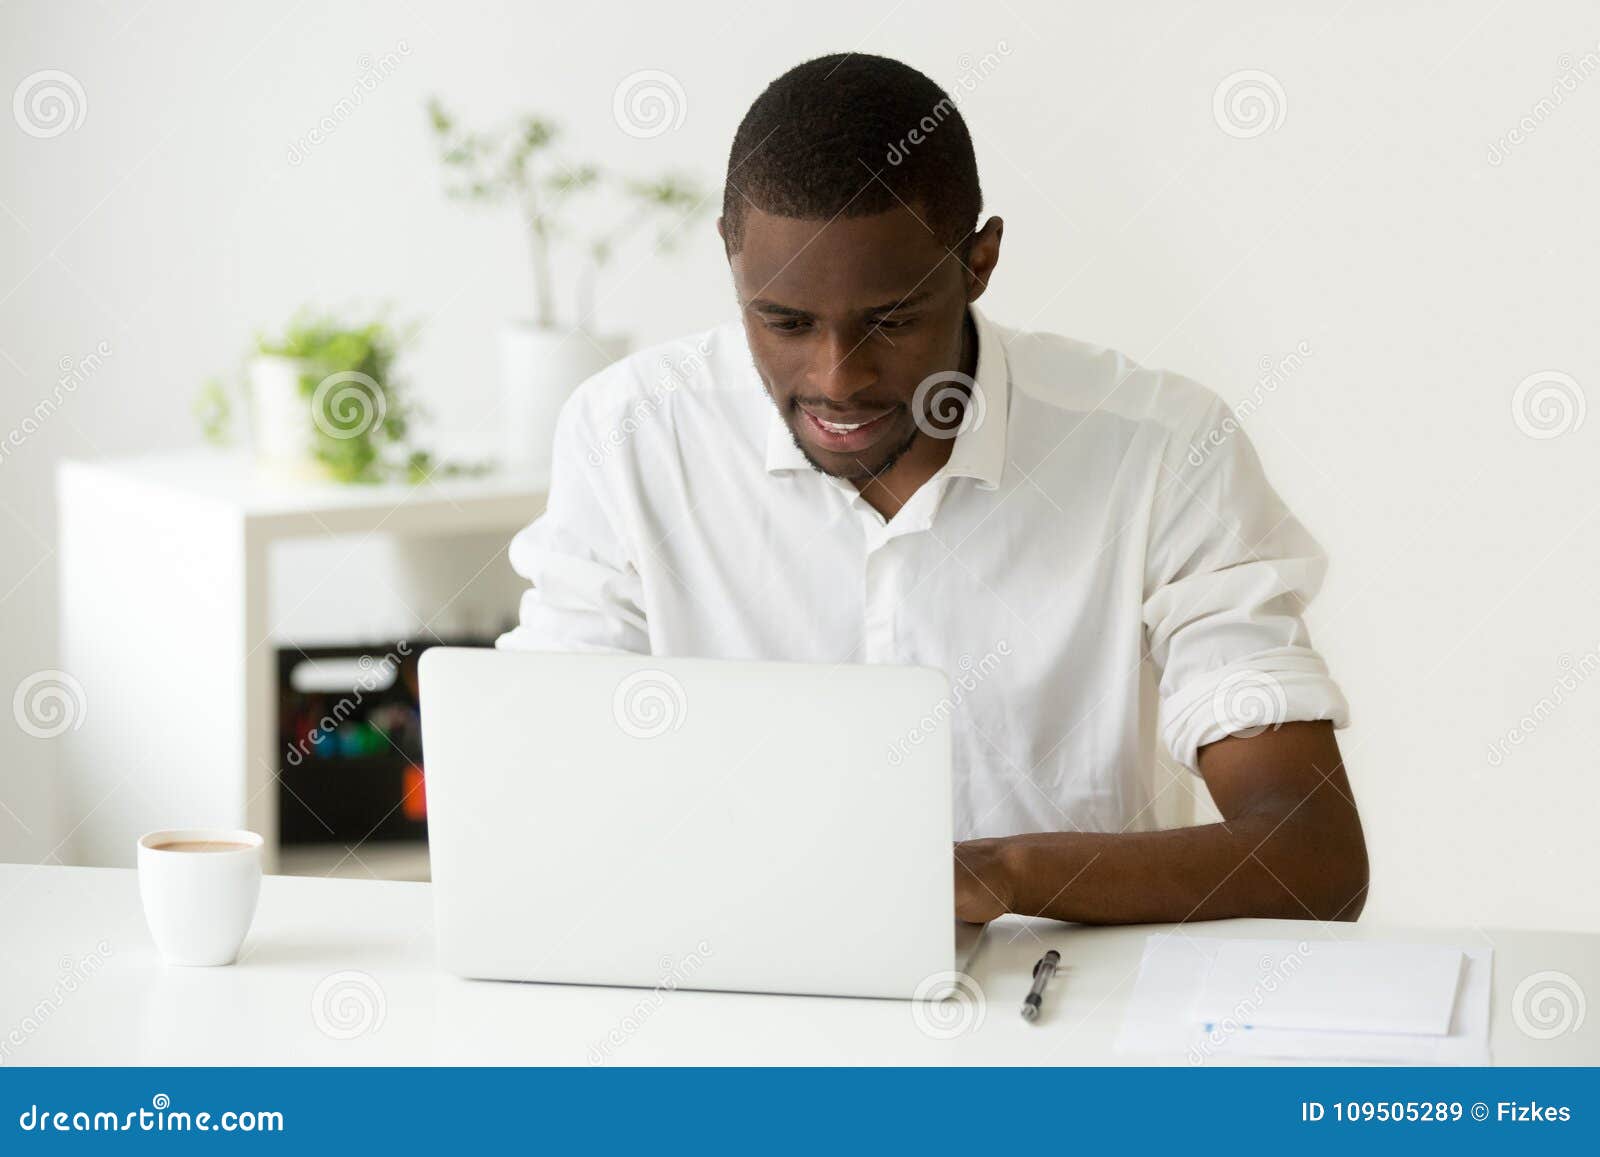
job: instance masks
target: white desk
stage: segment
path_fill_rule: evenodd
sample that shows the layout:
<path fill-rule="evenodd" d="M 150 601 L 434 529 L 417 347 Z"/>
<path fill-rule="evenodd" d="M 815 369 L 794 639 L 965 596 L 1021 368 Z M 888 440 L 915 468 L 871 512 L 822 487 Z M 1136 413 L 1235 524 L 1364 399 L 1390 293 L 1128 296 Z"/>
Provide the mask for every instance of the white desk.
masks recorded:
<path fill-rule="evenodd" d="M 462 981 L 434 970 L 429 885 L 268 876 L 240 965 L 213 969 L 171 969 L 161 965 L 143 925 L 134 870 L 0 865 L 0 1064 L 588 1064 L 613 1029 L 624 1038 L 605 1058 L 610 1064 L 1146 1064 L 1111 1051 L 1149 927 L 1096 929 L 1009 918 L 992 927 L 971 971 L 989 997 L 982 1026 L 951 1039 L 933 1039 L 918 1027 L 908 1002 Z M 1481 933 L 1495 946 L 1492 1044 L 1496 1064 L 1600 1064 L 1600 1011 L 1591 1010 L 1580 1029 L 1549 1040 L 1534 1040 L 1514 1025 L 1508 1001 L 1521 978 L 1547 969 L 1565 972 L 1592 998 L 1600 998 L 1600 935 L 1495 931 Z M 320 1028 L 314 1006 L 320 984 L 343 969 L 365 973 L 382 988 L 383 1020 L 363 1034 L 340 1040 Z M 1240 920 L 1186 926 L 1198 936 L 1462 939 L 1462 934 L 1281 921 Z M 1045 945 L 1061 949 L 1064 969 L 1049 989 L 1043 1017 L 1031 1026 L 1017 1015 L 1029 972 Z M 357 1000 L 349 1001 L 344 1022 L 334 1008 L 321 1012 L 332 1029 L 372 1022 Z M 99 960 L 65 991 L 63 958 Z"/>

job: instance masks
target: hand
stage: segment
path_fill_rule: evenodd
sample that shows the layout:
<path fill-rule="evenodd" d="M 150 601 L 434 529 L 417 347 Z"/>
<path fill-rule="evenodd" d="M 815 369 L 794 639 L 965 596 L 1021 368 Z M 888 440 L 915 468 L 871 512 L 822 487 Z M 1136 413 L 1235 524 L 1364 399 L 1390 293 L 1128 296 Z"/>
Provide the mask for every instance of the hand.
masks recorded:
<path fill-rule="evenodd" d="M 957 918 L 974 923 L 984 923 L 1012 910 L 1015 890 L 1003 855 L 1006 841 L 1002 839 L 978 839 L 955 844 L 955 905 Z"/>

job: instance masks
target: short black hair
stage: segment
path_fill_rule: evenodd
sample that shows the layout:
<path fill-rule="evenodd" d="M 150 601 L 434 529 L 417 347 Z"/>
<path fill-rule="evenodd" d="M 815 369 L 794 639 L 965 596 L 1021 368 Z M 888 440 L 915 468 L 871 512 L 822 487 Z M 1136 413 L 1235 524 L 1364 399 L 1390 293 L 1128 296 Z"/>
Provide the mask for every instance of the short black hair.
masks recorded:
<path fill-rule="evenodd" d="M 843 52 L 806 61 L 774 80 L 751 105 L 734 136 L 724 188 L 723 225 L 728 252 L 741 250 L 744 216 L 749 205 L 778 216 L 819 220 L 876 215 L 904 203 L 922 218 L 943 244 L 964 254 L 983 205 L 974 150 L 965 122 L 951 97 L 929 77 L 900 61 L 873 55 Z"/>

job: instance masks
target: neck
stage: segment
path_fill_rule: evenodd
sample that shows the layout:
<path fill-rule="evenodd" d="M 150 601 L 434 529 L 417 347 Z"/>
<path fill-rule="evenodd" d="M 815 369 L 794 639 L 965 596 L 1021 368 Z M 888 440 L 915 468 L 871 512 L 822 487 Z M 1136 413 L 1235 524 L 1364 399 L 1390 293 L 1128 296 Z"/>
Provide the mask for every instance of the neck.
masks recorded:
<path fill-rule="evenodd" d="M 892 519 L 916 491 L 947 463 L 954 446 L 954 438 L 935 438 L 919 433 L 912 445 L 888 470 L 856 485 L 863 498 L 886 519 Z M 978 344 L 975 324 L 969 309 L 964 316 L 957 369 L 969 378 L 976 379 Z"/>

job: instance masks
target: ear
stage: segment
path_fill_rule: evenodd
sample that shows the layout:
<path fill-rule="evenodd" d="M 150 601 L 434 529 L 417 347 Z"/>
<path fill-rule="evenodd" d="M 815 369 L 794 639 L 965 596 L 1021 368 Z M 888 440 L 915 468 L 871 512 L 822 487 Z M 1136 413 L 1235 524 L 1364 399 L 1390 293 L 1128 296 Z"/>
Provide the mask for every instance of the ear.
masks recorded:
<path fill-rule="evenodd" d="M 729 239 L 729 225 L 725 216 L 719 215 L 716 221 L 717 231 L 723 245 L 724 255 L 729 264 L 730 268 L 734 265 L 737 255 L 731 246 Z"/>
<path fill-rule="evenodd" d="M 1003 219 L 993 215 L 973 237 L 966 264 L 967 284 L 967 299 L 970 304 L 982 296 L 998 263 L 1003 232 Z"/>

